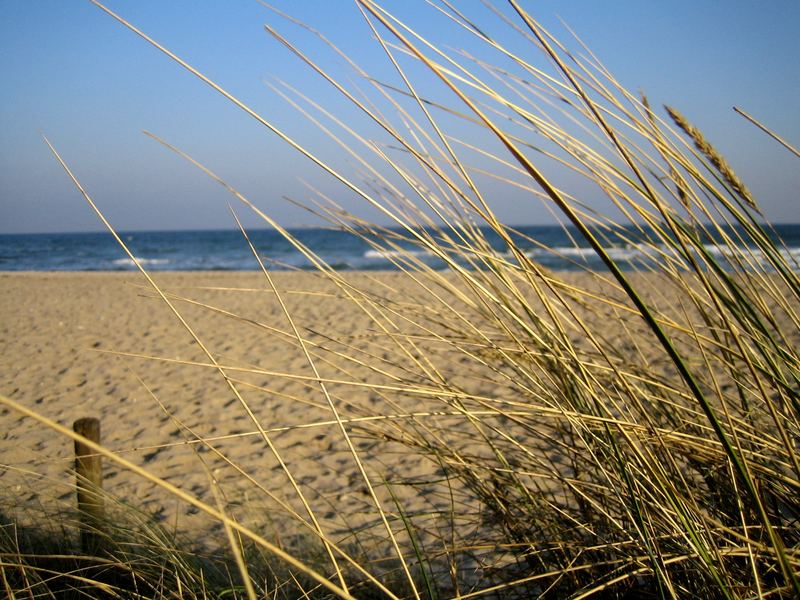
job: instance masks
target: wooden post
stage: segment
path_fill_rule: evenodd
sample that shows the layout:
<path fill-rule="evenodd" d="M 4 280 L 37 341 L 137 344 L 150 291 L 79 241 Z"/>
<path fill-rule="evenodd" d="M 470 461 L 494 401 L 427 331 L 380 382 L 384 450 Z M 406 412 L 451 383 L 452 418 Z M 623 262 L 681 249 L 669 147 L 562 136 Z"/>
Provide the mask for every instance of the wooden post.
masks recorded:
<path fill-rule="evenodd" d="M 85 444 L 75 440 L 75 460 L 77 500 L 81 521 L 81 551 L 88 555 L 97 555 L 102 547 L 102 535 L 101 530 L 104 512 L 104 502 L 102 494 L 102 471 L 101 456 Z M 74 421 L 73 428 L 75 432 L 96 443 L 100 444 L 100 421 L 95 418 L 82 418 Z"/>

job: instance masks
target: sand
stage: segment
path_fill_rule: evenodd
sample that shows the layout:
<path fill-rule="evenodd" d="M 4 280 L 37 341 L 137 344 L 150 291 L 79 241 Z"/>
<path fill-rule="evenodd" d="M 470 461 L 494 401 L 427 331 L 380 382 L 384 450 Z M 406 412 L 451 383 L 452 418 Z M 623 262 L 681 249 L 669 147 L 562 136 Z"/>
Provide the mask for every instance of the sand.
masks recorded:
<path fill-rule="evenodd" d="M 273 511 L 274 501 L 265 499 L 270 493 L 300 512 L 302 507 L 278 461 L 217 369 L 180 364 L 181 360 L 208 364 L 209 359 L 164 302 L 156 296 L 137 273 L 0 273 L 0 346 L 3 394 L 67 426 L 80 417 L 99 417 L 104 445 L 205 501 L 214 504 L 210 474 L 219 480 L 228 500 L 263 521 L 267 505 L 271 522 L 286 518 L 286 510 Z M 284 372 L 313 377 L 307 359 L 291 338 L 268 330 L 291 331 L 282 309 L 260 273 L 169 273 L 156 275 L 157 282 L 171 292 L 215 306 L 216 311 L 179 300 L 175 305 L 220 364 L 259 368 L 270 373 L 230 372 L 241 392 L 310 503 L 330 530 L 343 530 L 374 518 L 367 492 L 318 384 L 280 376 Z M 0 436 L 0 489 L 6 490 L 5 508 L 74 503 L 72 442 L 21 416 L 0 408 L 3 426 Z M 275 278 L 297 327 L 314 341 L 335 345 L 310 329 L 356 345 L 371 324 L 349 301 L 335 297 L 336 288 L 315 275 L 278 273 Z M 105 461 L 104 489 L 181 531 L 210 539 L 221 532 L 194 508 L 177 502 L 152 484 Z M 354 442 L 375 478 L 398 471 L 424 477 L 436 467 L 410 452 L 369 453 L 374 443 L 351 428 Z M 328 388 L 344 417 L 379 412 L 378 397 L 366 389 L 334 384 Z M 211 442 L 236 465 L 235 469 L 203 446 L 187 444 L 186 440 L 240 435 L 232 439 Z M 349 364 L 349 377 L 356 381 L 369 377 L 367 367 Z M 343 377 L 331 364 L 318 363 L 322 376 Z M 369 275 L 391 285 L 399 281 L 398 274 Z M 348 274 L 348 280 L 364 284 L 367 274 Z M 144 355 L 177 362 L 122 356 L 117 353 Z M 316 423 L 323 424 L 295 430 L 291 427 Z M 348 403 L 366 406 L 356 411 Z"/>
<path fill-rule="evenodd" d="M 236 507 L 237 518 L 285 537 L 297 533 L 291 510 L 305 516 L 303 504 L 279 461 L 291 472 L 296 485 L 331 536 L 345 536 L 352 528 L 376 522 L 371 498 L 329 406 L 277 300 L 260 273 L 157 273 L 158 284 L 176 296 L 175 305 L 199 338 L 226 370 L 247 406 L 242 403 L 196 341 L 138 273 L 0 273 L 0 392 L 68 427 L 78 418 L 92 416 L 101 419 L 103 445 L 207 503 L 214 504 L 213 481 L 218 483 L 229 506 Z M 329 350 L 314 362 L 342 419 L 441 410 L 441 406 L 387 390 L 383 393 L 357 384 L 368 381 L 392 384 L 392 375 L 403 375 L 403 362 L 371 341 L 376 328 L 366 314 L 329 282 L 312 273 L 277 273 L 274 278 L 296 327 L 312 343 Z M 4 512 L 40 506 L 74 506 L 73 443 L 30 419 L 0 408 L 0 509 Z M 394 503 L 380 482 L 413 479 L 418 487 L 395 487 L 408 512 L 447 510 L 451 498 L 438 496 L 426 483 L 441 479 L 438 465 L 394 442 L 364 435 L 363 426 L 395 435 L 390 422 L 347 423 L 352 442 L 388 511 Z M 155 520 L 213 546 L 225 543 L 220 525 L 152 484 L 105 460 L 104 485 L 110 494 L 152 516 Z M 671 366 L 663 353 L 640 342 L 641 320 L 609 311 L 587 311 L 587 325 L 621 353 L 644 353 L 651 369 L 662 369 L 669 379 Z M 432 351 L 453 369 L 443 374 L 471 393 L 493 399 L 505 392 L 462 357 L 446 356 L 447 348 Z M 399 273 L 349 273 L 344 276 L 348 283 L 380 290 L 391 302 L 402 303 L 416 292 Z M 573 283 L 590 287 L 590 280 L 569 274 Z M 344 360 L 339 350 L 358 357 L 358 362 Z M 667 287 L 650 283 L 647 287 L 659 293 Z M 259 433 L 248 409 L 266 432 Z M 194 443 L 201 436 L 211 445 Z"/>

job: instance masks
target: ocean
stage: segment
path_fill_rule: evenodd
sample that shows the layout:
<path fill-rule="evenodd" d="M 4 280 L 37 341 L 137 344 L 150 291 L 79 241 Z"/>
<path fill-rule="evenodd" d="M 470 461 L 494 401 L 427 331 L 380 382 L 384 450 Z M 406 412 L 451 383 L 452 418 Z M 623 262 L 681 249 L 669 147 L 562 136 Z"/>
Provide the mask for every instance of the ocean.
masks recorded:
<path fill-rule="evenodd" d="M 233 230 L 205 231 L 121 232 L 121 237 L 146 269 L 154 271 L 199 271 L 258 270 L 259 266 L 241 233 Z M 56 234 L 20 234 L 0 235 L 0 271 L 130 271 L 136 267 L 109 233 L 60 233 Z M 552 270 L 603 269 L 602 263 L 575 231 L 557 226 L 524 226 L 515 228 L 520 232 L 519 244 L 532 259 Z M 365 241 L 346 232 L 321 228 L 292 230 L 292 234 L 334 268 L 340 270 L 395 270 L 391 252 L 376 250 Z M 282 270 L 308 270 L 313 268 L 312 263 L 274 230 L 252 230 L 248 234 L 268 268 Z M 646 267 L 652 251 L 637 242 L 637 236 L 630 232 L 610 238 L 605 244 L 611 256 L 627 269 Z M 792 260 L 797 272 L 800 259 L 800 224 L 774 225 L 775 237 L 783 240 L 785 256 Z M 418 258 L 435 269 L 444 269 L 444 262 L 422 250 L 412 249 Z M 724 262 L 729 248 L 710 239 L 704 245 L 709 252 Z M 490 244 L 500 252 L 504 252 L 502 241 L 495 234 L 487 233 Z M 551 249 L 546 251 L 539 244 Z"/>

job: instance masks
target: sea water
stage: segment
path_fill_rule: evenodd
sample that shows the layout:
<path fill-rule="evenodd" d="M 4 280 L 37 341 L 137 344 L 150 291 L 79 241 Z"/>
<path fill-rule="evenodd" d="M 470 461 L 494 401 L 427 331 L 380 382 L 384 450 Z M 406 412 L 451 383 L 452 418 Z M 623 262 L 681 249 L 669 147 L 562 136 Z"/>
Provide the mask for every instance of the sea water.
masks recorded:
<path fill-rule="evenodd" d="M 230 230 L 121 232 L 120 237 L 147 270 L 202 271 L 255 270 L 261 268 L 240 231 Z M 133 263 L 110 233 L 0 234 L 0 271 L 126 271 L 136 269 Z M 403 253 L 393 248 L 376 246 L 350 233 L 339 230 L 310 228 L 290 231 L 297 240 L 333 268 L 339 270 L 395 270 L 399 268 L 396 261 Z M 525 255 L 545 267 L 556 270 L 604 269 L 603 261 L 575 229 L 541 225 L 516 227 L 515 240 Z M 645 243 L 651 232 L 630 228 L 603 235 L 602 244 L 611 258 L 625 270 L 646 268 L 656 259 L 655 252 L 667 250 L 663 243 Z M 267 268 L 282 270 L 313 270 L 313 261 L 275 230 L 252 230 L 248 234 Z M 769 229 L 771 237 L 779 242 L 780 251 L 797 272 L 800 259 L 800 224 L 781 224 Z M 446 262 L 419 246 L 402 242 L 402 247 L 418 260 L 435 269 L 446 269 Z M 730 247 L 713 239 L 703 239 L 702 249 L 725 267 L 732 252 Z M 484 235 L 499 256 L 514 260 L 503 242 L 494 232 L 483 230 Z M 756 249 L 753 260 L 766 263 L 762 253 Z"/>

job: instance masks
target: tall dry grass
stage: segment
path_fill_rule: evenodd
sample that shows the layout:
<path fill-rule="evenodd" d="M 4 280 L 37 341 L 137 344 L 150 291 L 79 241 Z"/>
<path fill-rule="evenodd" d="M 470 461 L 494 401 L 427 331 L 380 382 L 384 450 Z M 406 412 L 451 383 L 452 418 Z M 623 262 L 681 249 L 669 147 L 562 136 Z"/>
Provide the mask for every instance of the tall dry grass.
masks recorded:
<path fill-rule="evenodd" d="M 227 91 L 119 17 L 101 7 L 250 115 L 392 223 L 381 227 L 348 213 L 323 195 L 311 210 L 393 259 L 404 285 L 356 286 L 213 172 L 179 149 L 155 138 L 194 164 L 296 245 L 337 293 L 370 318 L 371 328 L 356 339 L 317 340 L 291 315 L 269 269 L 258 259 L 266 282 L 285 314 L 284 336 L 307 361 L 304 379 L 350 453 L 351 485 L 363 488 L 370 519 L 344 536 L 330 529 L 273 439 L 263 413 L 241 392 L 246 365 L 235 372 L 182 320 L 208 359 L 205 367 L 219 372 L 269 454 L 284 471 L 286 495 L 251 482 L 266 502 L 282 508 L 306 542 L 290 550 L 244 522 L 221 492 L 212 506 L 100 446 L 95 450 L 223 523 L 244 595 L 585 597 L 590 595 L 676 597 L 787 597 L 799 594 L 800 386 L 798 265 L 762 221 L 757 201 L 700 131 L 673 108 L 667 121 L 646 100 L 625 90 L 589 50 L 570 51 L 513 0 L 511 15 L 502 15 L 511 33 L 527 39 L 529 55 L 516 53 L 446 1 L 433 7 L 484 45 L 484 57 L 437 48 L 371 0 L 357 0 L 380 50 L 395 70 L 397 85 L 375 80 L 319 33 L 309 29 L 363 77 L 369 93 L 337 79 L 271 26 L 266 29 L 342 95 L 385 137 L 378 144 L 289 85 L 275 88 L 339 146 L 363 175 L 360 183 L 318 157 Z M 528 248 L 541 244 L 499 221 L 486 191 L 489 180 L 520 190 L 552 211 L 579 244 L 591 247 L 604 266 L 576 274 L 549 272 L 530 258 Z M 398 447 L 429 459 L 432 475 L 394 472 L 382 463 Z M 450 105 L 416 86 L 412 77 L 422 66 L 444 86 Z M 260 561 L 285 565 L 269 590 L 256 584 Z M 4 398 L 4 403 L 64 435 L 75 436 L 44 415 Z M 639 260 L 620 259 L 609 247 L 622 241 L 639 249 Z M 181 320 L 181 303 L 148 278 L 148 283 Z M 202 436 L 197 436 L 235 473 L 238 465 Z M 579 180 L 591 193 L 571 193 L 558 182 Z M 423 256 L 436 256 L 447 268 L 433 270 Z M 602 197 L 611 209 L 598 211 L 589 197 Z M 371 373 L 366 381 L 351 374 L 356 365 Z M 373 442 L 366 451 L 357 441 L 365 436 Z M 368 393 L 371 404 L 351 399 Z"/>

